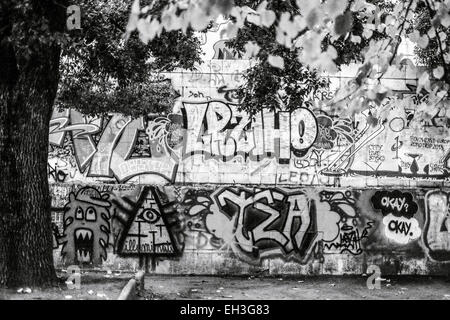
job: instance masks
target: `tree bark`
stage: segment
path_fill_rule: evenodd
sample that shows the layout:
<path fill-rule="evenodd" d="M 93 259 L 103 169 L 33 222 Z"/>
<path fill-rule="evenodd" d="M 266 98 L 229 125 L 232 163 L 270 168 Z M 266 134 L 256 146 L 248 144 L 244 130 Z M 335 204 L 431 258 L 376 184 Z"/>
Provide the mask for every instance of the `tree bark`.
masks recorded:
<path fill-rule="evenodd" d="M 35 0 L 37 1 L 21 1 L 32 4 L 28 10 L 14 8 L 19 1 L 7 1 L 2 3 L 0 17 L 0 71 L 1 75 L 0 80 L 0 285 L 11 287 L 20 286 L 42 287 L 55 284 L 57 280 L 53 261 L 50 201 L 47 168 L 49 124 L 59 79 L 60 48 L 57 41 L 38 41 L 30 46 L 30 50 L 22 50 L 16 42 L 7 37 L 14 33 L 12 25 L 24 22 L 27 27 L 26 32 L 41 32 L 32 29 L 35 25 L 33 19 L 47 19 L 51 30 L 57 31 L 65 12 L 52 1 Z"/>

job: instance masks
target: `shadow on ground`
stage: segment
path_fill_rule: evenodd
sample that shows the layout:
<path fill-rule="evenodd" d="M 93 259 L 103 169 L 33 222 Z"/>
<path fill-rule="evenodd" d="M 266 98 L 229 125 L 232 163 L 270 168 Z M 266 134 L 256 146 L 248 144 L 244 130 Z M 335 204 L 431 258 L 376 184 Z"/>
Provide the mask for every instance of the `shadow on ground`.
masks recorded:
<path fill-rule="evenodd" d="M 69 276 L 66 272 L 61 272 L 57 275 L 61 278 L 60 286 L 46 289 L 27 288 L 0 289 L 0 300 L 113 300 L 117 299 L 122 289 L 133 275 L 132 273 L 92 272 L 88 272 L 82 271 L 80 278 L 80 283 L 79 288 L 70 289 L 67 283 L 65 283 Z M 75 280 L 71 282 L 75 285 Z"/>

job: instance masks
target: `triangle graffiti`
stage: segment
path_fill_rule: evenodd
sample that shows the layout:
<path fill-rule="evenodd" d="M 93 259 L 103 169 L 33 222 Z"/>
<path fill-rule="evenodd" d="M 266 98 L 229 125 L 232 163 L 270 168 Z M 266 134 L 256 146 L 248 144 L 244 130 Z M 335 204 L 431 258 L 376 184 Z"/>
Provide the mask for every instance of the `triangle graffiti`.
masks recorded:
<path fill-rule="evenodd" d="M 124 240 L 121 252 L 123 254 L 140 254 L 159 255 L 176 254 L 170 234 L 158 204 L 152 191 L 150 189 L 138 210 L 132 223 Z"/>

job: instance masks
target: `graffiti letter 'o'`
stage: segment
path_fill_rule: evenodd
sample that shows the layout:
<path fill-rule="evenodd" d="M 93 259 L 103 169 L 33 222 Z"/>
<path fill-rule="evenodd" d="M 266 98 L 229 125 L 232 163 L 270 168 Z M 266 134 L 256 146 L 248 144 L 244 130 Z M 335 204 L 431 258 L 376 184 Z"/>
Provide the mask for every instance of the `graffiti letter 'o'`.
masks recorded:
<path fill-rule="evenodd" d="M 393 220 L 392 219 L 389 223 L 388 228 L 389 226 L 389 230 L 394 231 L 398 230 L 397 229 L 397 221 Z"/>
<path fill-rule="evenodd" d="M 300 151 L 300 153 L 305 153 L 303 151 L 307 151 L 314 143 L 318 134 L 318 131 L 316 119 L 314 115 L 310 110 L 303 108 L 299 108 L 292 112 L 291 117 L 291 145 L 294 151 Z"/>

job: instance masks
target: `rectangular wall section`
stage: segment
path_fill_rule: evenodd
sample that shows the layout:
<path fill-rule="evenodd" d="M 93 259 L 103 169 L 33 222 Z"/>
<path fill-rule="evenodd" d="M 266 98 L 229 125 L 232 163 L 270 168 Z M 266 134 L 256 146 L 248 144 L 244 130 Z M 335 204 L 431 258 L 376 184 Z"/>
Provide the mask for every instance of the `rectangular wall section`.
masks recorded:
<path fill-rule="evenodd" d="M 373 189 L 310 187 L 269 187 L 259 188 L 235 186 L 147 186 L 127 184 L 53 184 L 51 187 L 55 258 L 58 266 L 80 265 L 113 269 L 132 269 L 144 264 L 152 272 L 178 274 L 258 274 L 362 274 L 371 265 L 378 265 L 385 274 L 445 274 L 450 266 L 450 217 L 449 212 L 450 190 L 377 188 Z"/>
<path fill-rule="evenodd" d="M 293 186 L 300 185 L 342 187 L 372 187 L 387 186 L 404 187 L 448 185 L 450 174 L 449 165 L 450 139 L 443 133 L 450 126 L 447 120 L 448 102 L 437 105 L 435 114 L 431 119 L 415 115 L 417 106 L 412 95 L 388 99 L 382 109 L 387 111 L 374 115 L 375 109 L 351 116 L 337 116 L 331 112 L 300 107 L 292 112 L 266 110 L 252 117 L 238 110 L 238 105 L 224 100 L 178 101 L 172 114 L 163 117 L 149 116 L 134 119 L 116 114 L 98 118 L 85 117 L 73 110 L 55 111 L 50 126 L 50 145 L 48 165 L 49 181 L 57 183 L 126 183 L 152 185 L 185 184 L 228 184 Z"/>

